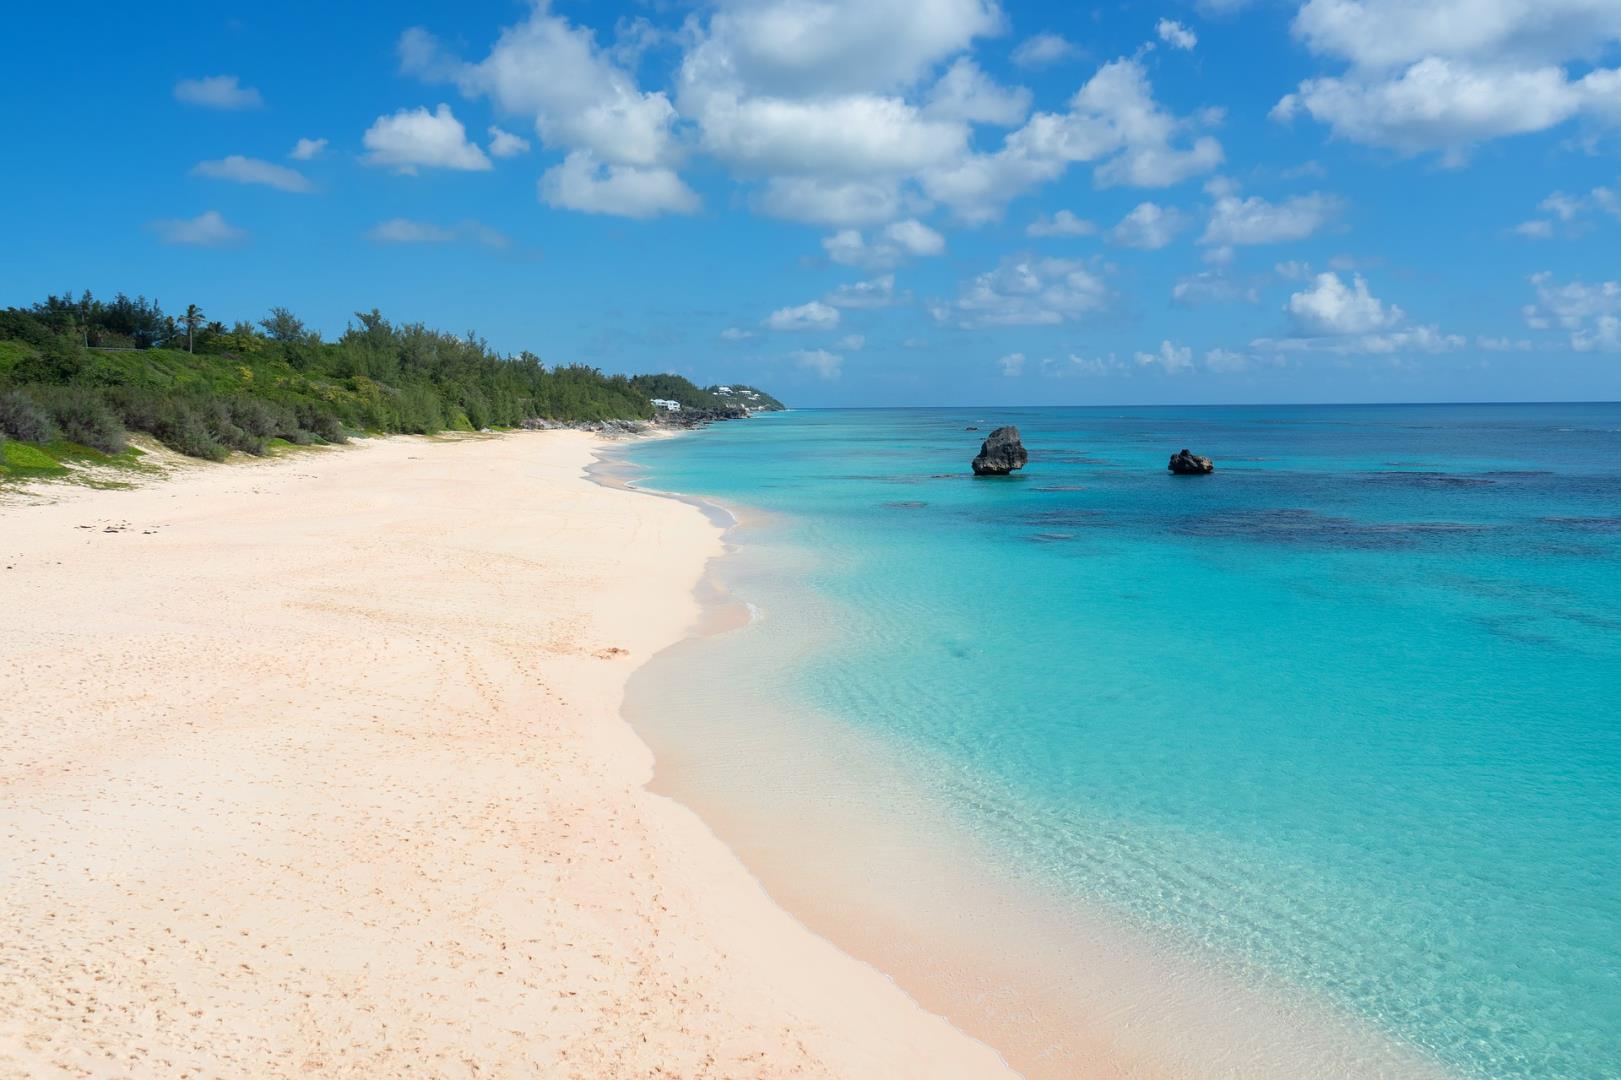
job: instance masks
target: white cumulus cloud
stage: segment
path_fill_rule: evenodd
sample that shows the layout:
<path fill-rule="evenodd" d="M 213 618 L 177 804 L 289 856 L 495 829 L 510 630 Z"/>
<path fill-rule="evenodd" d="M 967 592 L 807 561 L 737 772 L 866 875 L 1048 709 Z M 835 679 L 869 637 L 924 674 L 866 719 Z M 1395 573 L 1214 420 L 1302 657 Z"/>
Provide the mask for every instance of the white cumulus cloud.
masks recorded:
<path fill-rule="evenodd" d="M 968 57 L 959 57 L 930 91 L 925 109 L 927 115 L 945 119 L 1008 126 L 1018 125 L 1028 114 L 1032 98 L 1030 90 L 1022 87 L 1005 87 L 996 83 Z"/>
<path fill-rule="evenodd" d="M 1136 352 L 1134 359 L 1139 367 L 1158 367 L 1169 375 L 1192 370 L 1193 366 L 1191 347 L 1179 345 L 1165 339 L 1156 352 Z"/>
<path fill-rule="evenodd" d="M 1371 294 L 1363 276 L 1356 275 L 1348 286 L 1337 273 L 1325 272 L 1317 275 L 1311 286 L 1291 295 L 1286 307 L 1298 331 L 1307 336 L 1364 334 L 1387 329 L 1402 321 L 1405 316 L 1399 307 L 1388 305 Z"/>
<path fill-rule="evenodd" d="M 1538 209 L 1549 217 L 1530 219 L 1514 227 L 1513 231 L 1522 236 L 1535 239 L 1548 239 L 1556 234 L 1555 222 L 1567 227 L 1566 231 L 1573 233 L 1580 231 L 1580 223 L 1597 212 L 1621 219 L 1621 191 L 1609 186 L 1596 186 L 1586 193 L 1574 195 L 1561 191 L 1553 192 L 1538 204 Z"/>
<path fill-rule="evenodd" d="M 594 160 L 588 151 L 576 151 L 567 155 L 562 163 L 546 171 L 538 183 L 539 197 L 550 206 L 582 212 L 644 219 L 668 213 L 689 214 L 699 210 L 701 200 L 680 178 L 674 170 L 668 168 L 605 164 Z"/>
<path fill-rule="evenodd" d="M 489 142 L 489 154 L 496 158 L 508 158 L 528 152 L 532 146 L 527 139 L 507 131 L 497 126 L 492 125 L 488 128 Z"/>
<path fill-rule="evenodd" d="M 1259 300 L 1258 290 L 1252 285 L 1235 280 L 1224 270 L 1202 271 L 1179 279 L 1173 286 L 1172 295 L 1174 301 L 1184 306 L 1193 307 L 1206 303 L 1247 302 L 1255 303 Z"/>
<path fill-rule="evenodd" d="M 895 275 L 884 274 L 869 280 L 840 285 L 826 297 L 826 302 L 834 307 L 850 309 L 877 309 L 890 307 L 905 302 L 910 294 L 897 294 L 895 287 Z"/>
<path fill-rule="evenodd" d="M 291 159 L 300 161 L 311 160 L 319 156 L 328 147 L 328 140 L 324 138 L 299 138 L 288 155 Z"/>
<path fill-rule="evenodd" d="M 1167 18 L 1161 18 L 1156 25 L 1156 31 L 1159 39 L 1177 49 L 1191 50 L 1197 45 L 1197 36 L 1192 30 L 1178 21 Z"/>
<path fill-rule="evenodd" d="M 367 164 L 393 168 L 404 173 L 414 173 L 419 166 L 474 171 L 491 169 L 491 163 L 482 150 L 468 140 L 465 129 L 447 104 L 441 103 L 433 113 L 424 108 L 402 109 L 391 115 L 379 117 L 362 137 L 368 153 L 363 159 Z"/>
<path fill-rule="evenodd" d="M 1027 68 L 1043 68 L 1067 59 L 1079 53 L 1077 48 L 1061 35 L 1049 32 L 1044 32 L 1035 35 L 1020 43 L 1012 53 L 1012 61 L 1019 66 Z"/>
<path fill-rule="evenodd" d="M 1439 150 L 1450 164 L 1459 164 L 1472 146 L 1490 139 L 1544 130 L 1583 113 L 1617 120 L 1616 92 L 1621 86 L 1621 70 L 1599 67 L 1572 79 L 1569 64 L 1601 59 L 1621 38 L 1621 5 L 1595 0 L 1310 0 L 1298 10 L 1291 29 L 1314 53 L 1344 61 L 1350 68 L 1342 75 L 1309 79 L 1280 101 L 1273 115 L 1286 120 L 1304 111 L 1345 138 L 1410 154 Z"/>
<path fill-rule="evenodd" d="M 194 175 L 240 183 L 268 186 L 287 192 L 306 193 L 314 189 L 307 178 L 297 170 L 258 159 L 232 155 L 222 159 L 200 162 L 191 170 Z"/>
<path fill-rule="evenodd" d="M 791 354 L 791 358 L 801 367 L 826 380 L 835 380 L 841 375 L 842 357 L 825 349 L 815 349 L 813 350 L 798 350 Z"/>
<path fill-rule="evenodd" d="M 923 172 L 921 180 L 927 195 L 950 206 L 963 220 L 975 223 L 999 218 L 1006 203 L 1038 185 L 1059 178 L 1071 163 L 1094 162 L 1094 182 L 1099 186 L 1167 187 L 1216 168 L 1225 157 L 1218 141 L 1209 135 L 1190 134 L 1195 123 L 1169 114 L 1155 102 L 1145 69 L 1137 58 L 1122 58 L 1103 65 L 1072 98 L 1065 112 L 1037 112 L 1025 124 L 1005 137 L 1002 148 L 994 153 L 975 153 Z"/>
<path fill-rule="evenodd" d="M 1252 349 L 1276 354 L 1295 353 L 1322 353 L 1342 355 L 1393 355 L 1417 353 L 1434 354 L 1455 351 L 1468 343 L 1463 336 L 1440 332 L 1435 326 L 1415 326 L 1380 333 L 1322 337 L 1294 337 L 1278 339 L 1257 339 L 1251 342 Z"/>
<path fill-rule="evenodd" d="M 1041 215 L 1027 227 L 1026 234 L 1033 237 L 1080 237 L 1094 235 L 1098 232 L 1098 226 L 1094 222 L 1080 218 L 1071 211 L 1061 208 L 1050 216 Z"/>
<path fill-rule="evenodd" d="M 1262 338 L 1251 342 L 1252 349 L 1273 354 L 1314 352 L 1347 355 L 1389 355 L 1407 353 L 1442 353 L 1462 348 L 1468 343 L 1462 336 L 1442 332 L 1433 325 L 1411 326 L 1403 310 L 1372 295 L 1362 275 L 1354 275 L 1349 285 L 1335 272 L 1318 273 L 1309 286 L 1293 294 L 1284 308 L 1293 320 L 1296 336 L 1278 339 Z"/>
<path fill-rule="evenodd" d="M 823 179 L 815 177 L 788 176 L 771 178 L 755 202 L 756 209 L 771 216 L 804 223 L 838 226 L 865 226 L 894 220 L 903 209 L 899 183 L 895 179 L 884 177 L 866 180 Z"/>
<path fill-rule="evenodd" d="M 1016 377 L 1022 374 L 1026 364 L 1025 354 L 1016 352 L 1001 356 L 998 361 L 1002 374 L 1007 377 Z"/>
<path fill-rule="evenodd" d="M 1531 276 L 1530 281 L 1536 296 L 1536 302 L 1525 307 L 1526 323 L 1534 329 L 1559 328 L 1567 333 L 1570 347 L 1577 352 L 1605 351 L 1610 352 L 1621 351 L 1621 282 L 1609 281 L 1591 284 L 1580 281 L 1558 282 L 1551 272 L 1543 271 Z"/>
<path fill-rule="evenodd" d="M 912 218 L 888 225 L 868 239 L 857 229 L 845 229 L 823 239 L 823 247 L 831 261 L 844 265 L 881 269 L 895 266 L 911 258 L 937 256 L 945 251 L 945 239 L 940 233 Z"/>
<path fill-rule="evenodd" d="M 1127 213 L 1119 223 L 1108 232 L 1107 237 L 1111 243 L 1143 250 L 1157 250 L 1168 245 L 1187 224 L 1186 216 L 1174 208 L 1163 207 L 1151 202 L 1143 202 Z"/>
<path fill-rule="evenodd" d="M 693 27 L 697 39 L 684 58 L 680 79 L 685 88 L 709 89 L 722 82 L 731 84 L 744 95 L 785 99 L 897 90 L 913 85 L 936 64 L 967 49 L 975 39 L 1000 31 L 1004 21 L 994 0 L 718 0 L 707 22 Z"/>
<path fill-rule="evenodd" d="M 1342 58 L 1364 69 L 1393 69 L 1432 55 L 1534 64 L 1601 55 L 1605 43 L 1621 38 L 1621 7 L 1599 0 L 1404 0 L 1306 0 L 1297 13 L 1291 29 L 1315 53 Z"/>
<path fill-rule="evenodd" d="M 1016 256 L 1005 259 L 997 268 L 978 275 L 963 284 L 955 301 L 934 308 L 935 319 L 968 328 L 1003 326 L 1058 325 L 1107 308 L 1111 293 L 1104 279 L 1087 263 L 1077 260 Z"/>
<path fill-rule="evenodd" d="M 1313 192 L 1274 203 L 1256 196 L 1242 198 L 1230 193 L 1217 198 L 1212 208 L 1209 221 L 1200 242 L 1215 245 L 1259 245 L 1302 240 L 1312 235 L 1335 218 L 1341 212 L 1343 204 L 1335 197 Z"/>
<path fill-rule="evenodd" d="M 800 100 L 761 97 L 738 99 L 722 96 L 706 99 L 700 118 L 703 149 L 746 174 L 776 173 L 866 178 L 873 174 L 904 174 L 957 159 L 966 151 L 969 127 L 961 121 L 932 117 L 899 97 L 858 94 L 835 98 Z"/>
<path fill-rule="evenodd" d="M 233 246 L 247 240 L 247 232 L 232 225 L 217 211 L 208 210 L 191 219 L 166 219 L 153 222 L 150 227 L 164 243 L 180 245 L 211 247 Z"/>
<path fill-rule="evenodd" d="M 900 185 L 921 169 L 943 165 L 966 155 L 973 123 L 1016 123 L 1027 106 L 1024 92 L 997 85 L 962 54 L 977 38 L 999 31 L 1003 18 L 994 0 L 719 0 L 707 14 L 690 18 L 685 34 L 688 45 L 675 78 L 675 102 L 696 130 L 695 145 L 730 169 L 736 179 L 768 181 L 758 205 L 777 216 L 842 225 L 875 225 L 910 211 L 901 200 Z M 925 82 L 941 63 L 957 58 L 932 87 Z"/>
<path fill-rule="evenodd" d="M 208 108 L 224 110 L 242 110 L 263 107 L 263 97 L 256 88 L 242 86 L 237 75 L 218 75 L 196 79 L 184 79 L 175 84 L 173 91 L 175 99 L 183 103 Z"/>
<path fill-rule="evenodd" d="M 671 130 L 677 114 L 666 93 L 641 91 L 634 76 L 596 43 L 594 32 L 552 12 L 547 4 L 535 4 L 526 20 L 505 29 L 485 60 L 470 64 L 448 54 L 436 39 L 417 27 L 404 32 L 399 43 L 402 69 L 430 81 L 454 81 L 467 96 L 488 96 L 504 111 L 529 118 L 539 139 L 548 147 L 567 151 L 584 150 L 608 165 L 672 166 L 680 154 Z"/>
<path fill-rule="evenodd" d="M 1113 352 L 1102 356 L 1090 357 L 1072 353 L 1063 362 L 1048 358 L 1042 359 L 1042 374 L 1059 378 L 1071 376 L 1094 377 L 1102 377 L 1120 374 L 1127 370 L 1125 365 Z"/>
<path fill-rule="evenodd" d="M 837 308 L 819 301 L 811 301 L 796 307 L 786 307 L 774 311 L 763 320 L 762 324 L 769 329 L 783 331 L 830 330 L 839 327 L 840 314 Z"/>

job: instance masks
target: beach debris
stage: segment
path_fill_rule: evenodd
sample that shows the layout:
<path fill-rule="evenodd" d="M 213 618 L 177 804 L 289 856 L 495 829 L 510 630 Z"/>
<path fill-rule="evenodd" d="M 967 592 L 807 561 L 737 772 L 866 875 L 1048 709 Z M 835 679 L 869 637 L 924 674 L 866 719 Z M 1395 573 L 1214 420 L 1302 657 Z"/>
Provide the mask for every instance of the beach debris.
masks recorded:
<path fill-rule="evenodd" d="M 1200 475 L 1209 474 L 1214 471 L 1214 464 L 1210 458 L 1192 454 L 1188 449 L 1184 448 L 1171 456 L 1167 470 L 1176 475 Z"/>
<path fill-rule="evenodd" d="M 1003 426 L 993 430 L 982 444 L 979 454 L 972 460 L 971 466 L 975 475 L 1004 476 L 1024 466 L 1028 460 L 1028 454 L 1020 439 L 1020 434 L 1016 426 Z"/>
<path fill-rule="evenodd" d="M 594 654 L 597 658 L 606 660 L 613 659 L 629 655 L 629 650 L 618 646 L 613 646 L 597 650 Z"/>

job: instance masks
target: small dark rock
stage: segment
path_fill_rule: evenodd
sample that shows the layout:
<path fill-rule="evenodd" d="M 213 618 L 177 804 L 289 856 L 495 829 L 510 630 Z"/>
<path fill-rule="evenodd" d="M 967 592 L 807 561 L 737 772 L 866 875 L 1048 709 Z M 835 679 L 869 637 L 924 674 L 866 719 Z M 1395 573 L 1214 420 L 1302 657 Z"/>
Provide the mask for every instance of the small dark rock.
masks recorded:
<path fill-rule="evenodd" d="M 1168 470 L 1172 473 L 1178 475 L 1202 475 L 1212 473 L 1214 469 L 1213 461 L 1209 458 L 1192 454 L 1188 449 L 1184 448 L 1169 458 Z"/>
<path fill-rule="evenodd" d="M 975 475 L 985 475 L 1002 476 L 1022 467 L 1028 462 L 1028 454 L 1022 444 L 1017 426 L 1005 426 L 994 429 L 983 443 L 980 452 L 970 463 Z"/>
<path fill-rule="evenodd" d="M 975 425 L 970 425 L 965 427 L 964 431 L 978 431 L 979 427 Z"/>

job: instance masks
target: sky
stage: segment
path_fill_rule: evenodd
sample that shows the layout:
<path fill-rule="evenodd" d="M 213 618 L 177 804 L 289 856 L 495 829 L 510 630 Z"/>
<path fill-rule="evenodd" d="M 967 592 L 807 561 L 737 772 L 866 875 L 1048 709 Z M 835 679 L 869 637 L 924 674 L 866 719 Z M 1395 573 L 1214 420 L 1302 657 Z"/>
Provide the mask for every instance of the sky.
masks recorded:
<path fill-rule="evenodd" d="M 701 382 L 752 382 L 799 406 L 1554 400 L 1618 400 L 1621 385 L 1621 0 L 1193 0 L 1108 4 L 967 0 L 467 0 L 456 3 L 78 4 L 66 33 L 58 9 L 32 3 L 7 13 L 11 49 L 0 104 L 8 163 L 0 172 L 0 306 L 71 290 L 142 294 L 232 323 L 285 305 L 331 339 L 361 310 L 487 339 L 495 348 L 620 372 L 675 371 Z"/>

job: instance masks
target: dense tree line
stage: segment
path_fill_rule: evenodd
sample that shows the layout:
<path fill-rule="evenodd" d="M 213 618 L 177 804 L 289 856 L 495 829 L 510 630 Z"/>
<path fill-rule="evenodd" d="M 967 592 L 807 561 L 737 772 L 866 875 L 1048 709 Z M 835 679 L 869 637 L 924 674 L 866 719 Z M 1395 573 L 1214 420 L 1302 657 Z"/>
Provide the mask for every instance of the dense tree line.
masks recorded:
<path fill-rule="evenodd" d="M 146 432 L 182 453 L 219 460 L 233 449 L 262 454 L 275 438 L 298 444 L 341 441 L 350 433 L 427 433 L 516 426 L 535 418 L 574 422 L 652 418 L 651 397 L 665 397 L 699 406 L 720 400 L 678 375 L 623 377 L 580 365 L 548 366 L 530 352 L 502 357 L 474 334 L 452 335 L 417 323 L 393 324 L 376 311 L 360 312 L 337 341 L 326 342 L 286 308 L 273 308 L 258 323 L 214 321 L 192 304 L 178 317 L 166 314 L 156 300 L 123 296 L 106 303 L 87 294 L 49 297 L 33 307 L 0 309 L 0 438 L 40 444 L 60 439 L 112 454 L 124 448 L 126 431 Z"/>

